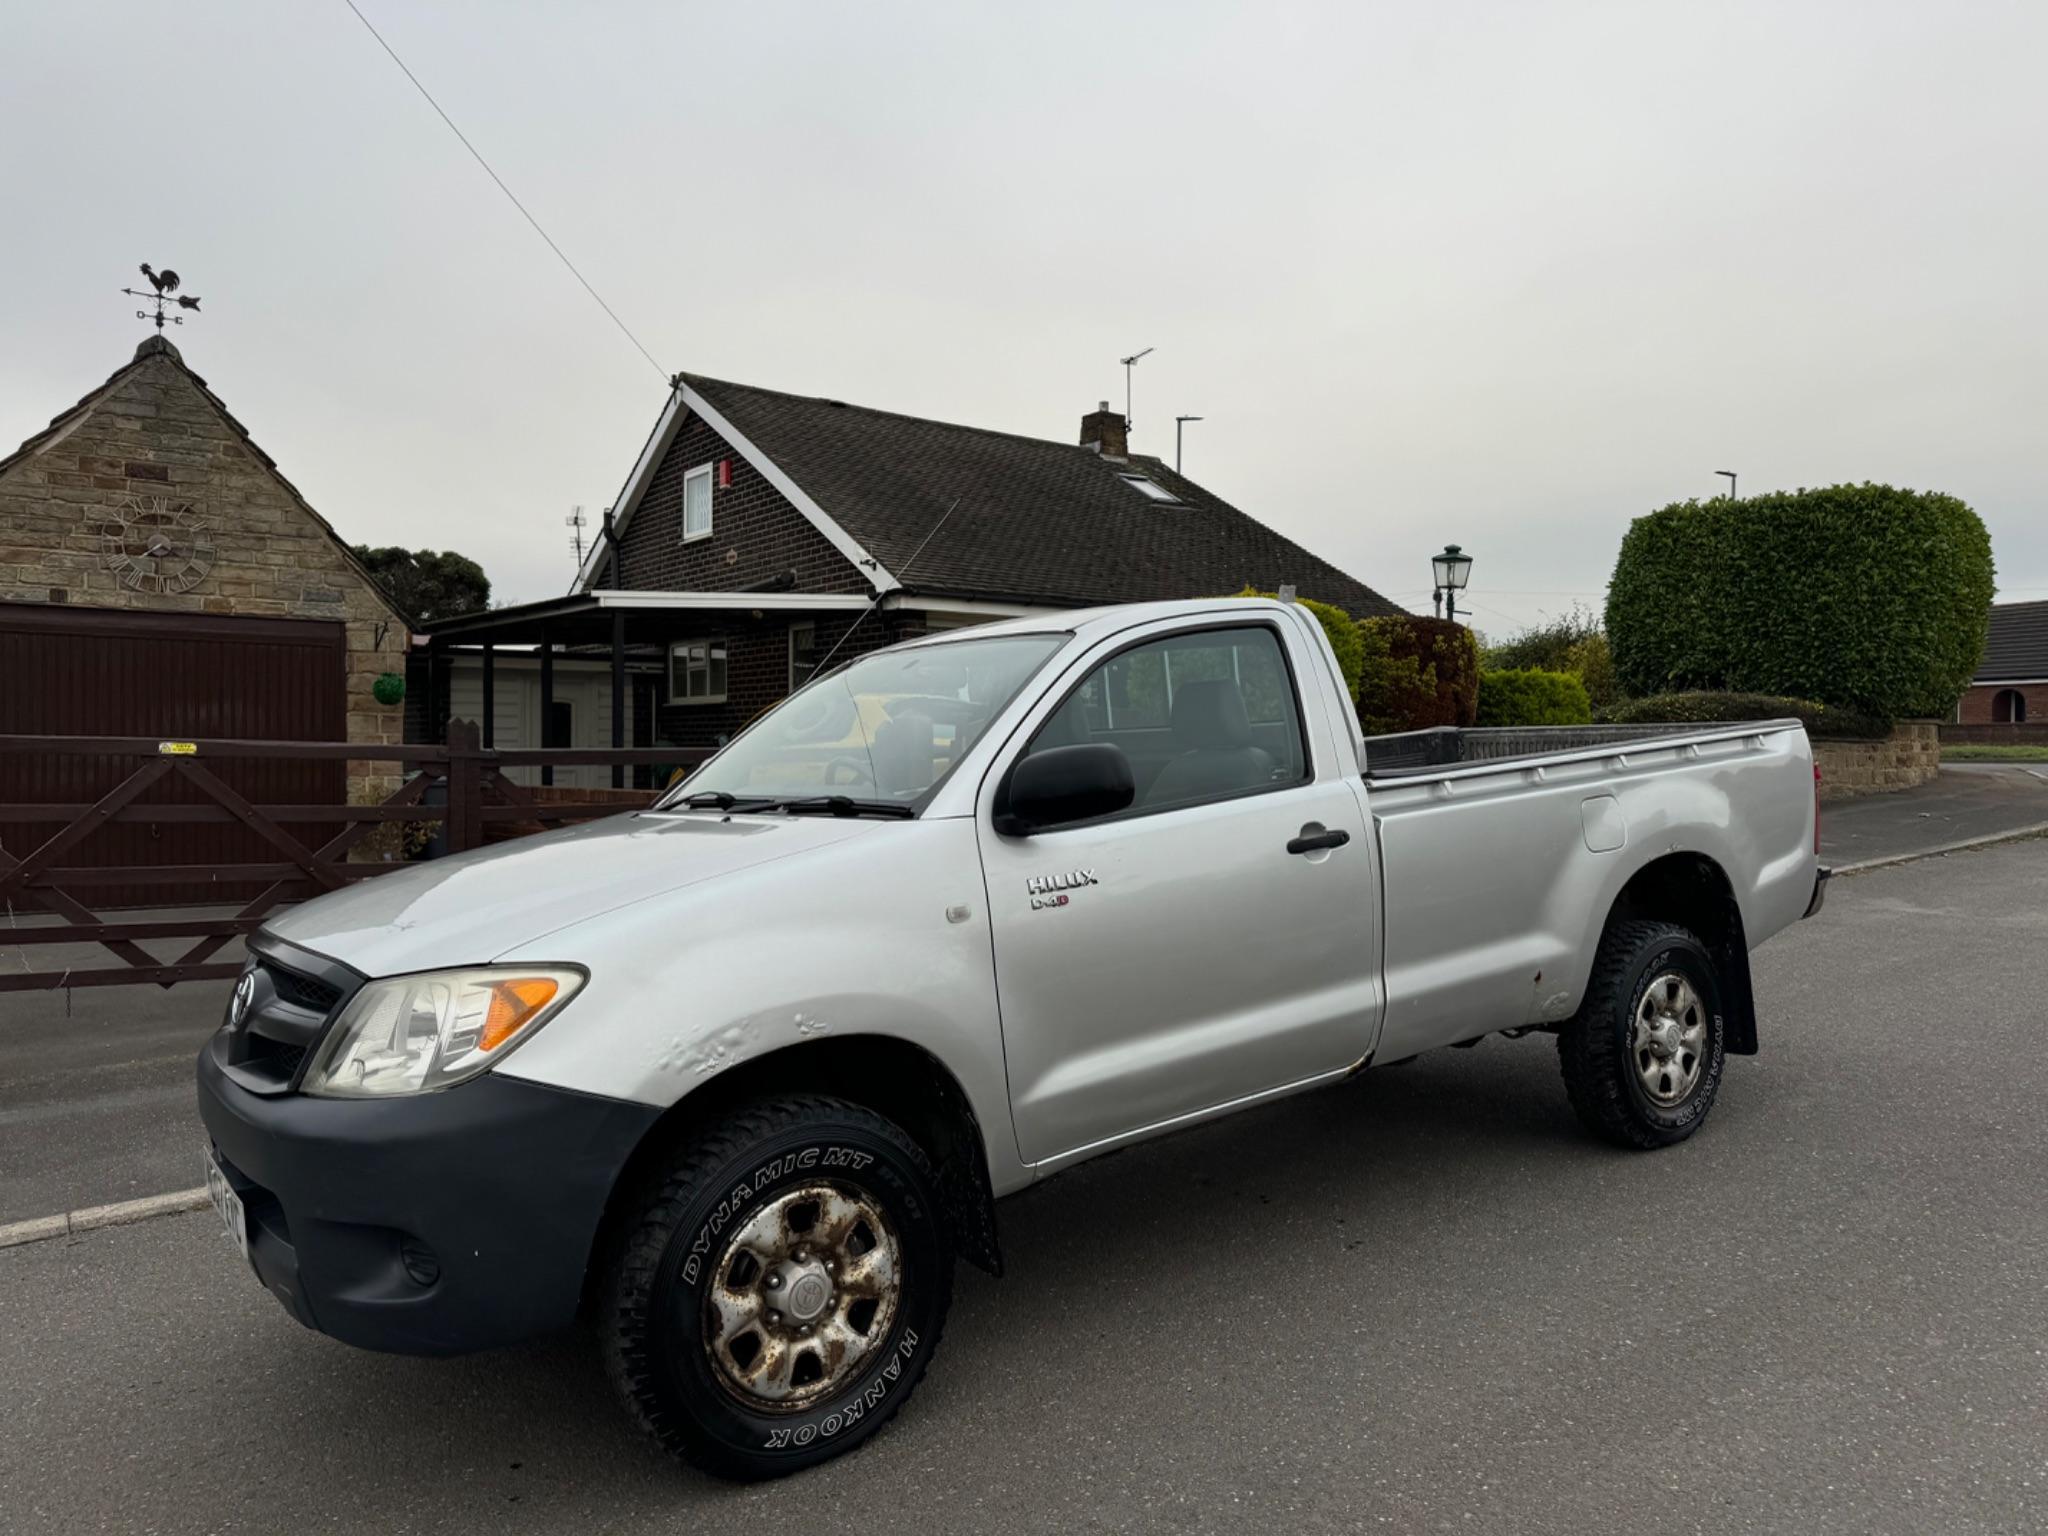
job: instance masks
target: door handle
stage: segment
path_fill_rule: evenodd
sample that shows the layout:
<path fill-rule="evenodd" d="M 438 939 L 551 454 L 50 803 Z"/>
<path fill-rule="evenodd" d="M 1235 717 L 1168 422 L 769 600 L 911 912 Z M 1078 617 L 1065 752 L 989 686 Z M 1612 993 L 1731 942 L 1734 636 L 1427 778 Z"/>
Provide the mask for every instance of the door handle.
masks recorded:
<path fill-rule="evenodd" d="M 1289 855 L 1300 855 L 1312 852 L 1342 847 L 1350 842 L 1350 833 L 1342 829 L 1329 829 L 1311 833 L 1304 827 L 1303 834 L 1289 840 L 1286 846 Z"/>

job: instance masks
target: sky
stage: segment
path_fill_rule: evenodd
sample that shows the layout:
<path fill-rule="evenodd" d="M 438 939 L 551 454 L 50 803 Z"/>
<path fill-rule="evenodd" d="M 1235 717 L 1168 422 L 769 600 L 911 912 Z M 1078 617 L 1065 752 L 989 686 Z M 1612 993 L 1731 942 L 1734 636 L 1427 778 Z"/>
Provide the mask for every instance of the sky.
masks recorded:
<path fill-rule="evenodd" d="M 2037 3 L 1198 4 L 357 3 L 658 362 L 652 365 L 596 306 L 340 0 L 184 0 L 176 7 L 10 6 L 0 49 L 0 440 L 19 442 L 125 362 L 147 331 L 121 294 L 142 261 L 177 269 L 204 307 L 171 337 L 308 499 L 351 541 L 458 549 L 482 562 L 504 602 L 561 593 L 575 575 L 566 514 L 614 500 L 678 369 L 1065 441 L 1100 399 L 1124 400 L 1123 355 L 1152 346 L 1134 376 L 1133 450 L 1173 457 L 1173 417 L 1187 413 L 1186 473 L 1414 610 L 1429 609 L 1429 555 L 1451 540 L 1472 552 L 1471 618 L 1496 636 L 1600 598 L 1629 519 L 1739 477 L 1742 492 L 1871 479 L 1960 495 L 1991 527 L 2002 600 L 2048 598 L 2048 47 L 2048 6 Z"/>

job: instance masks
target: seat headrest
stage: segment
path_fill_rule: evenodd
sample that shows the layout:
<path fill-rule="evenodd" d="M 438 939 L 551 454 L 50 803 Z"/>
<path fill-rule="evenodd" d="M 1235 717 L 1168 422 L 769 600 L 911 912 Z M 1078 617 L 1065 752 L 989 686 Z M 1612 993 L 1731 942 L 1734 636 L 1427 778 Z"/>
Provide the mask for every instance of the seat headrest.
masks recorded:
<path fill-rule="evenodd" d="M 1176 686 L 1170 721 L 1174 736 L 1187 748 L 1224 749 L 1247 746 L 1251 741 L 1251 728 L 1240 687 L 1231 680 L 1201 680 Z"/>

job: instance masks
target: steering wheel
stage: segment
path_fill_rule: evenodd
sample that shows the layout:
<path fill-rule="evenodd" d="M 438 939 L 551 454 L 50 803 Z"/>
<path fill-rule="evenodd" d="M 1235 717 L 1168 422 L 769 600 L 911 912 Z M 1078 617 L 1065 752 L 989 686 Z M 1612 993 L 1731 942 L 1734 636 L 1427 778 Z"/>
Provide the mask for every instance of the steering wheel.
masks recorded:
<path fill-rule="evenodd" d="M 864 759 L 842 754 L 828 761 L 824 769 L 824 778 L 827 785 L 833 787 L 865 784 L 871 787 L 876 786 L 871 766 Z M 842 779 L 836 775 L 843 768 L 850 771 L 851 776 Z"/>

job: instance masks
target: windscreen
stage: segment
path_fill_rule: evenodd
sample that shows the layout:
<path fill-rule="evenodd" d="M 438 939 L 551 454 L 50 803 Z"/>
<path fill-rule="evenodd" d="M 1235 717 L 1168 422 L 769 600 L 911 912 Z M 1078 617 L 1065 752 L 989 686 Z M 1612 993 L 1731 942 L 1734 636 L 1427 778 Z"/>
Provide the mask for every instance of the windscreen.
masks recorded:
<path fill-rule="evenodd" d="M 955 640 L 869 655 L 813 682 L 762 716 L 743 734 L 663 800 L 664 807 L 720 793 L 745 801 L 831 796 L 909 807 L 921 798 L 955 765 L 1030 676 L 1068 638 L 1060 633 Z"/>

